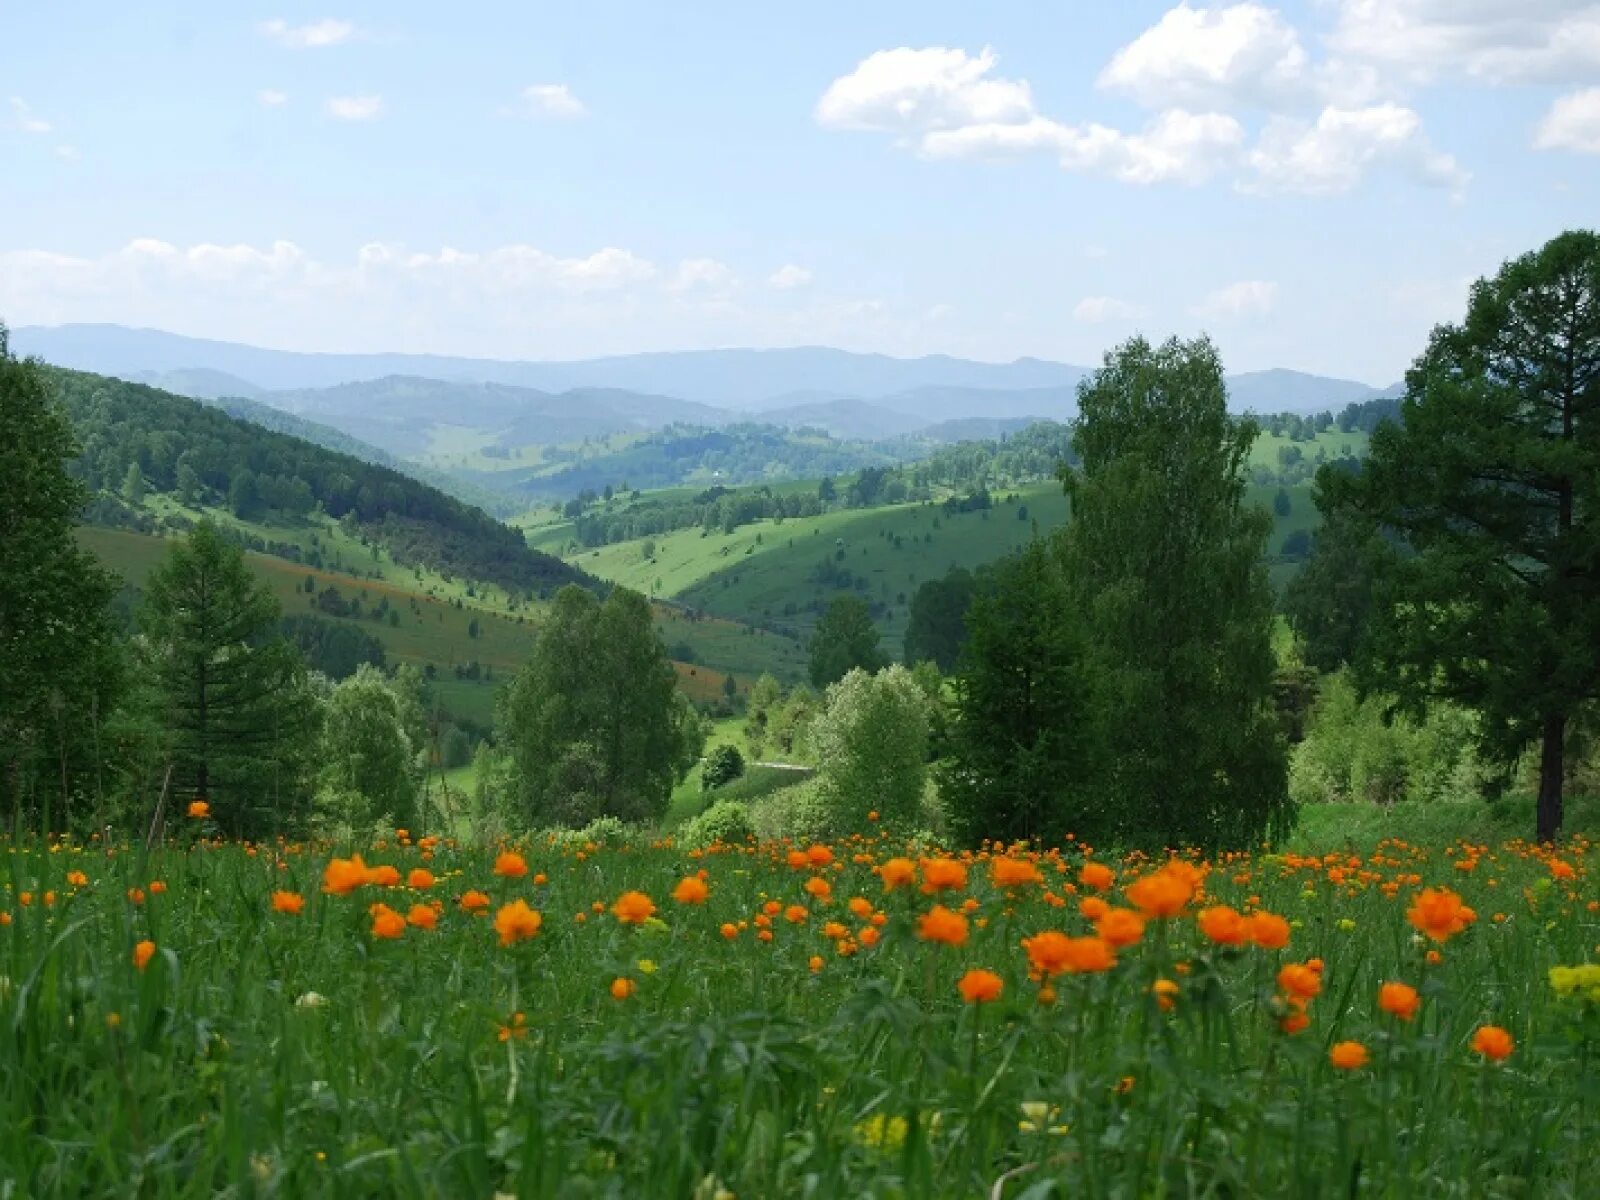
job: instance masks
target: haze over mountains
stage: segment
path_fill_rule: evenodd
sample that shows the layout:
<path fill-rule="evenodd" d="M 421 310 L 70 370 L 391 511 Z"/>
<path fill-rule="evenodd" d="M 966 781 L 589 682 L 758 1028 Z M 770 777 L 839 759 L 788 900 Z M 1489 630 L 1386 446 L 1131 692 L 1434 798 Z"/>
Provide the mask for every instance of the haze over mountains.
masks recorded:
<path fill-rule="evenodd" d="M 568 362 L 536 362 L 390 353 L 342 354 L 285 351 L 114 325 L 19 327 L 12 336 L 16 350 L 65 366 L 112 375 L 202 399 L 245 397 L 326 425 L 406 459 L 427 456 L 441 427 L 475 430 L 503 450 L 683 424 L 715 427 L 743 421 L 823 429 L 836 437 L 877 440 L 914 434 L 952 441 L 955 436 L 993 436 L 1033 419 L 1069 420 L 1075 413 L 1075 389 L 1091 368 L 1031 358 L 992 364 L 937 355 L 910 360 L 817 347 L 652 353 Z M 1271 369 L 1229 377 L 1232 406 L 1241 411 L 1311 413 L 1395 392 L 1357 382 Z"/>

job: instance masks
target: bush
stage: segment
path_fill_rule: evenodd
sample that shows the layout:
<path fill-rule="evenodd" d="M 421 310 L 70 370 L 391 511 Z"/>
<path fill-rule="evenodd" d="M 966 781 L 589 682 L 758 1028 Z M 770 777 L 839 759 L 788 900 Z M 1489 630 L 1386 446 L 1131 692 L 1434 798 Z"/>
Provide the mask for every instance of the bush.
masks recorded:
<path fill-rule="evenodd" d="M 705 760 L 701 774 L 702 791 L 710 791 L 722 787 L 743 775 L 745 770 L 745 762 L 737 747 L 730 745 L 720 745 L 711 750 Z"/>
<path fill-rule="evenodd" d="M 787 838 L 799 840 L 822 840 L 836 824 L 836 814 L 829 802 L 820 779 L 814 777 L 802 783 L 770 793 L 751 806 L 750 815 L 755 835 L 764 840 Z"/>
<path fill-rule="evenodd" d="M 811 736 L 820 772 L 819 792 L 828 811 L 825 833 L 838 834 L 863 831 L 869 826 L 868 813 L 876 810 L 885 826 L 902 829 L 921 822 L 920 805 L 926 777 L 929 700 L 905 667 L 896 665 L 872 675 L 855 668 L 828 689 L 825 710 L 814 722 Z"/>
<path fill-rule="evenodd" d="M 714 843 L 733 845 L 747 841 L 755 835 L 749 806 L 736 801 L 724 800 L 717 802 L 681 827 L 677 835 L 678 844 L 690 849 L 702 849 Z"/>

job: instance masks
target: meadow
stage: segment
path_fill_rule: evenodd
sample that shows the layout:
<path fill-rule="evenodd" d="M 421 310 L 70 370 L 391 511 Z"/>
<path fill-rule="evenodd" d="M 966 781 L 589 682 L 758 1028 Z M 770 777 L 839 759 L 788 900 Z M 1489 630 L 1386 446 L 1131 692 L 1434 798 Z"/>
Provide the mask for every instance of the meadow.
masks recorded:
<path fill-rule="evenodd" d="M 1320 1195 L 1592 1196 L 1600 1040 L 1600 861 L 1592 844 L 1381 843 L 1369 854 L 1102 855 L 1078 844 L 1041 853 L 1015 846 L 949 856 L 872 832 L 830 845 L 674 846 L 669 840 L 599 843 L 569 833 L 480 848 L 410 831 L 365 846 L 221 843 L 198 810 L 165 846 L 7 843 L 0 913 L 0 1182 L 8 1194 L 630 1197 Z"/>

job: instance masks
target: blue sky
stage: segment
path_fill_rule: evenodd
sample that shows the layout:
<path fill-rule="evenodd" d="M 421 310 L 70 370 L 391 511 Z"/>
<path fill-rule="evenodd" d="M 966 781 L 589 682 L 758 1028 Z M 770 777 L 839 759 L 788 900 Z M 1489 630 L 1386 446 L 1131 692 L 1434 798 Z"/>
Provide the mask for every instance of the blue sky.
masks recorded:
<path fill-rule="evenodd" d="M 1280 365 L 1386 383 L 1398 377 L 1436 323 L 1459 315 L 1470 279 L 1600 212 L 1600 4 L 1583 0 L 1311 0 L 1300 4 L 1030 3 L 689 3 L 343 4 L 319 7 L 0 1 L 0 317 L 15 325 L 98 319 L 304 350 L 408 350 L 544 358 L 735 345 L 825 344 L 904 355 L 940 352 L 999 361 L 1029 354 L 1088 364 L 1128 334 L 1211 333 L 1234 371 Z"/>

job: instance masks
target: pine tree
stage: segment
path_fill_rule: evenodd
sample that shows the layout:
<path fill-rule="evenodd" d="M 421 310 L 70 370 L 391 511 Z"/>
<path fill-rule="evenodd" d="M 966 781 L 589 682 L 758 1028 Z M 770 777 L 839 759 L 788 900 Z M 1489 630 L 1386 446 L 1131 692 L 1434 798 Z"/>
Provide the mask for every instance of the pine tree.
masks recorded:
<path fill-rule="evenodd" d="M 305 797 L 305 772 L 314 735 L 315 706 L 306 702 L 303 662 L 277 631 L 280 608 L 268 589 L 251 577 L 240 549 L 224 540 L 213 523 L 203 520 L 150 576 L 140 616 L 161 720 L 168 731 L 174 797 L 180 804 L 196 798 L 208 801 L 215 819 L 234 836 L 252 836 L 283 827 L 293 819 Z"/>
<path fill-rule="evenodd" d="M 839 595 L 832 601 L 815 628 L 810 647 L 810 678 L 814 687 L 821 689 L 840 679 L 851 670 L 858 668 L 873 673 L 888 665 L 888 660 L 879 647 L 880 634 L 872 622 L 870 610 L 866 602 L 852 595 Z"/>
<path fill-rule="evenodd" d="M 35 364 L 10 357 L 5 326 L 0 325 L 0 502 L 0 789 L 8 811 L 47 812 L 54 828 L 89 819 L 73 798 L 89 794 L 99 760 L 98 734 L 118 690 L 120 660 L 106 609 L 117 585 L 74 540 L 74 530 L 88 491 L 68 475 L 66 465 L 78 452 L 68 420 L 51 401 L 45 377 Z"/>

